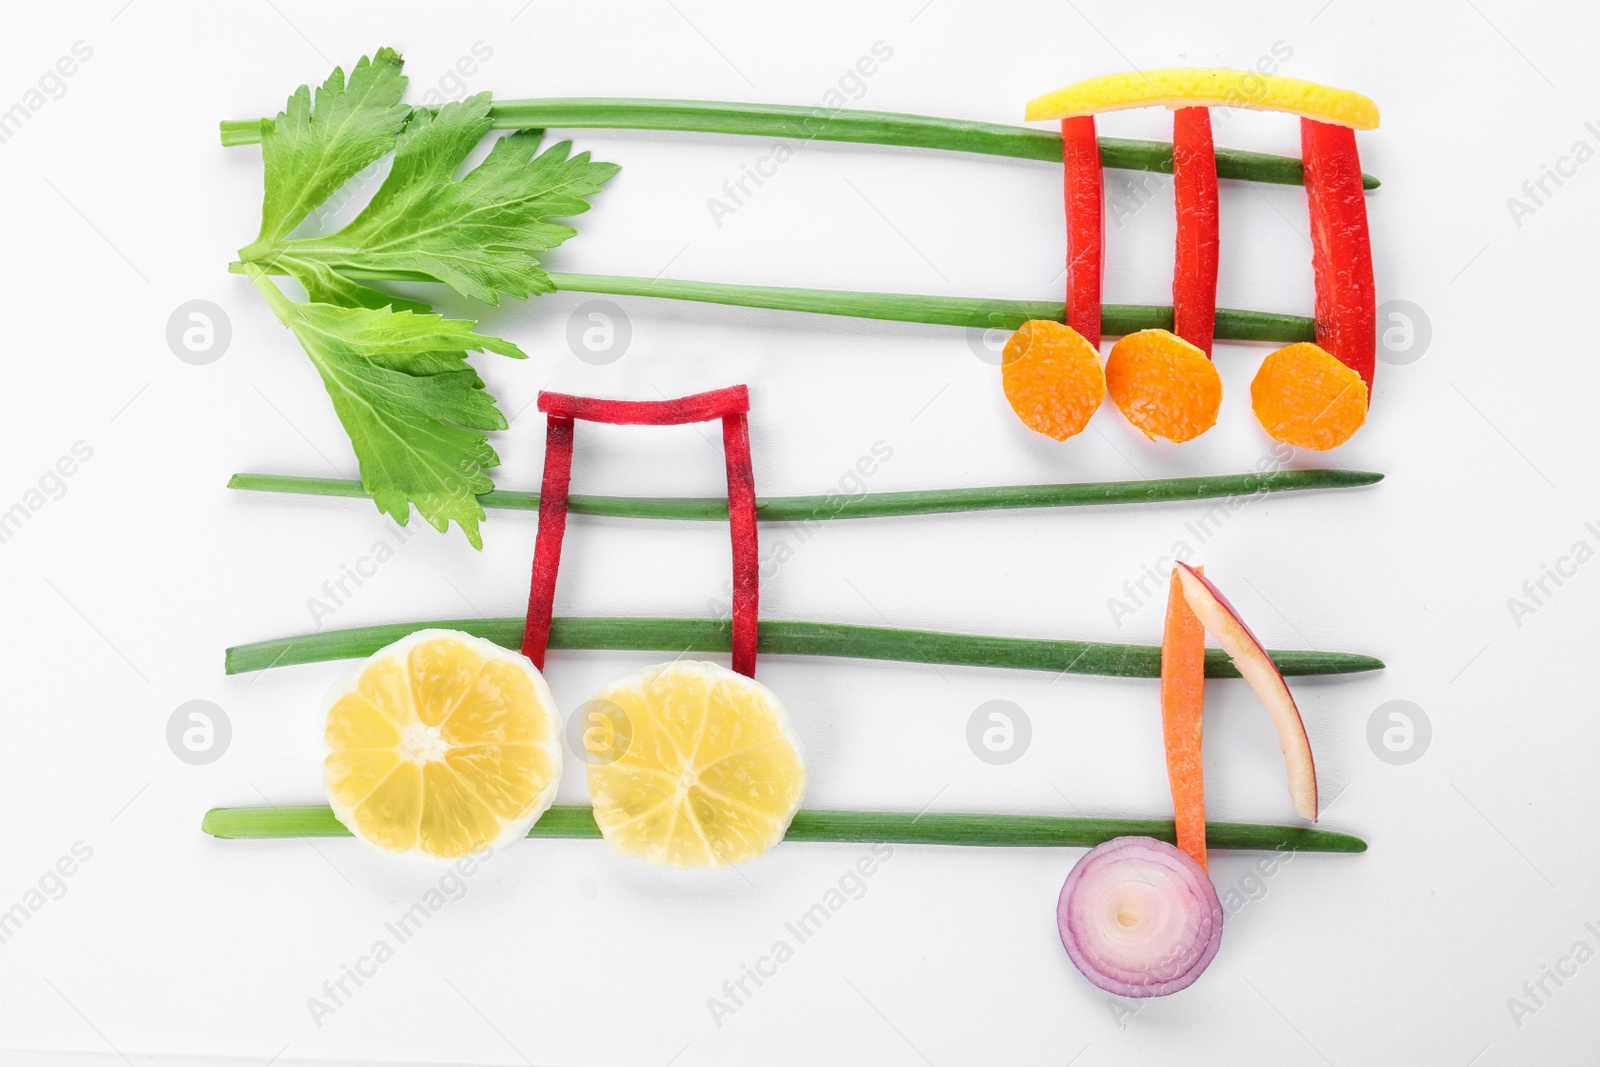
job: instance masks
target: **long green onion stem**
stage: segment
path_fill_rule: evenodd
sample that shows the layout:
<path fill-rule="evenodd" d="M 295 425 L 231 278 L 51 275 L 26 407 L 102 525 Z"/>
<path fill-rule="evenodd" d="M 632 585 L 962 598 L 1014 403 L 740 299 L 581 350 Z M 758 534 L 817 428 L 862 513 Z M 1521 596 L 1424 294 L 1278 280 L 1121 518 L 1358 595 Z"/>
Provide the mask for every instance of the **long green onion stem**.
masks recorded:
<path fill-rule="evenodd" d="M 762 619 L 758 647 L 761 654 L 819 656 L 1143 678 L 1160 676 L 1160 647 L 1101 642 L 987 636 L 845 624 Z M 460 630 L 513 649 L 521 647 L 525 621 L 521 616 L 387 624 L 299 635 L 231 647 L 226 651 L 226 673 L 233 674 L 284 666 L 365 657 L 417 630 L 433 628 Z M 731 622 L 718 618 L 568 617 L 553 619 L 548 648 L 559 649 L 656 651 L 674 654 L 730 652 Z M 1268 652 L 1284 675 L 1345 674 L 1383 669 L 1383 662 L 1373 657 L 1351 653 L 1293 650 Z M 1207 677 L 1239 677 L 1236 667 L 1221 649 L 1206 650 Z"/>
<path fill-rule="evenodd" d="M 639 277 L 551 272 L 548 276 L 558 290 L 705 302 L 733 306 L 984 329 L 1013 330 L 1031 319 L 1065 320 L 1065 305 L 1061 302 L 939 296 L 746 285 Z M 1313 318 L 1288 314 L 1219 308 L 1216 313 L 1216 340 L 1286 343 L 1316 340 Z M 1120 336 L 1150 328 L 1171 329 L 1174 322 L 1172 306 L 1107 304 L 1102 308 L 1102 328 L 1106 336 Z M 408 271 L 386 272 L 341 268 L 341 273 L 358 280 L 434 282 L 438 279 Z M 287 273 L 284 269 L 265 262 L 257 268 L 273 274 Z M 246 273 L 246 264 L 235 262 L 228 268 L 235 273 Z"/>
<path fill-rule="evenodd" d="M 601 275 L 551 273 L 550 278 L 558 290 L 698 301 L 736 306 L 973 328 L 1013 330 L 1032 319 L 1065 320 L 1065 304 L 1056 302 L 803 289 Z M 1282 342 L 1314 341 L 1316 323 L 1308 316 L 1219 308 L 1216 313 L 1215 337 L 1219 340 Z M 1171 306 L 1107 304 L 1102 307 L 1102 330 L 1107 336 L 1119 336 L 1154 328 L 1171 330 L 1174 312 Z"/>
<path fill-rule="evenodd" d="M 798 810 L 785 837 L 786 841 L 918 844 L 993 847 L 1090 847 L 1121 835 L 1142 835 L 1174 842 L 1174 823 L 1167 820 L 958 813 Z M 317 806 L 213 808 L 203 816 L 202 831 L 222 839 L 270 839 L 350 836 L 350 831 L 334 817 L 330 807 Z M 1206 825 L 1209 848 L 1350 853 L 1365 852 L 1367 843 L 1355 836 L 1308 827 L 1214 822 Z M 596 839 L 602 837 L 589 806 L 554 806 L 529 830 L 528 838 Z"/>
<path fill-rule="evenodd" d="M 775 497 L 757 499 L 757 518 L 767 522 L 804 522 L 991 510 L 1182 501 L 1280 492 L 1357 487 L 1381 481 L 1380 473 L 1352 470 L 1314 469 L 1144 480 L 984 487 L 896 492 Z M 571 513 L 643 519 L 727 520 L 728 509 L 726 497 L 629 497 L 576 495 L 568 498 Z M 227 482 L 230 489 L 327 497 L 364 498 L 368 495 L 358 480 L 239 472 Z M 536 512 L 540 498 L 538 492 L 495 490 L 477 496 L 484 508 Z"/>
<path fill-rule="evenodd" d="M 552 98 L 502 101 L 493 105 L 490 116 L 492 129 L 595 128 L 659 130 L 817 140 L 943 150 L 1055 162 L 1062 160 L 1060 134 L 1048 129 L 880 111 L 706 101 L 617 98 Z M 1218 177 L 1297 186 L 1304 183 L 1302 162 L 1292 157 L 1222 148 L 1215 150 Z M 1171 143 L 1103 137 L 1099 139 L 1103 167 L 1169 173 L 1173 172 Z M 260 142 L 263 119 L 222 121 L 221 136 L 224 147 Z M 1377 188 L 1377 178 L 1363 174 L 1364 188 Z"/>

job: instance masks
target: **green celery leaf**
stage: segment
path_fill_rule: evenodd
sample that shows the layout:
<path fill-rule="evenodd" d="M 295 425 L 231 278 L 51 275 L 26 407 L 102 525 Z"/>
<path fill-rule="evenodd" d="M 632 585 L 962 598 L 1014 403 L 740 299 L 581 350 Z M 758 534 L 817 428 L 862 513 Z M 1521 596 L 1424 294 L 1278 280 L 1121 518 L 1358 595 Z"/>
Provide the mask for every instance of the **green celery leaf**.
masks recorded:
<path fill-rule="evenodd" d="M 433 310 L 428 304 L 392 295 L 358 283 L 336 272 L 325 264 L 297 259 L 293 257 L 279 257 L 279 261 L 306 290 L 310 302 L 376 309 L 388 307 L 398 311 L 405 310 L 426 313 Z"/>
<path fill-rule="evenodd" d="M 248 274 L 279 318 L 297 337 L 318 370 L 357 455 L 363 487 L 382 511 L 404 526 L 413 503 L 424 519 L 443 533 L 454 519 L 475 547 L 481 548 L 479 525 L 485 514 L 476 496 L 493 488 L 486 471 L 500 462 L 485 433 L 508 425 L 466 357 L 469 351 L 489 351 L 521 359 L 525 355 L 512 343 L 474 332 L 475 322 L 387 308 L 349 307 L 289 301 L 259 267 L 251 267 Z"/>
<path fill-rule="evenodd" d="M 490 127 L 490 96 L 484 93 L 431 112 L 420 109 L 399 136 L 391 172 L 364 210 L 341 231 L 327 236 L 282 242 L 278 261 L 297 275 L 310 272 L 313 263 L 341 274 L 353 269 L 384 273 L 405 272 L 443 282 L 464 296 L 496 305 L 502 292 L 518 298 L 555 290 L 535 254 L 559 245 L 577 231 L 549 220 L 573 216 L 589 210 L 588 199 L 619 171 L 617 165 L 592 161 L 587 152 L 572 155 L 567 141 L 536 155 L 541 131 L 523 131 L 498 139 L 483 162 L 458 181 L 454 175 Z"/>
<path fill-rule="evenodd" d="M 342 69 L 338 67 L 316 91 L 314 103 L 311 89 L 304 84 L 289 97 L 285 110 L 263 125 L 262 150 L 265 179 L 261 230 L 253 249 L 260 250 L 282 239 L 348 180 L 393 149 L 395 140 L 411 116 L 411 108 L 401 102 L 407 79 L 401 74 L 402 58 L 394 49 L 382 48 L 372 57 L 359 59 L 346 82 Z M 242 259 L 257 258 L 246 252 Z"/>

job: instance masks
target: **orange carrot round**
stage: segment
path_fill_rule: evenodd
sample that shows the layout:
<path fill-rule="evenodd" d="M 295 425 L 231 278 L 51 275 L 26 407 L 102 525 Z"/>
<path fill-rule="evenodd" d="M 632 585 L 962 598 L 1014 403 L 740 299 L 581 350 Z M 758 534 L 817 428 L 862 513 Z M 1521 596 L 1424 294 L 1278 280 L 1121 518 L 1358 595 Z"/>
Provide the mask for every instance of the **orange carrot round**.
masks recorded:
<path fill-rule="evenodd" d="M 1302 342 L 1277 350 L 1266 357 L 1251 385 L 1252 407 L 1263 428 L 1277 441 L 1306 449 L 1327 450 L 1346 442 L 1364 422 L 1368 406 L 1368 391 L 1360 374 L 1314 343 Z"/>
<path fill-rule="evenodd" d="M 1013 410 L 1028 428 L 1057 440 L 1064 440 L 1082 431 L 1106 394 L 1105 374 L 1095 347 L 1070 326 L 1050 320 L 1031 320 L 1023 324 L 1005 344 L 1002 355 L 1002 377 L 1004 392 Z"/>
<path fill-rule="evenodd" d="M 1202 622 L 1188 604 L 1176 568 L 1171 578 L 1161 650 L 1160 696 L 1168 776 L 1174 804 L 1177 846 L 1207 870 L 1202 748 L 1205 671 L 1205 636 Z"/>
<path fill-rule="evenodd" d="M 1215 425 L 1222 397 L 1221 377 L 1203 351 L 1167 330 L 1149 329 L 1124 336 L 1112 347 L 1105 370 L 1110 395 L 1125 417 L 1148 437 L 1183 443 L 1200 435 Z"/>

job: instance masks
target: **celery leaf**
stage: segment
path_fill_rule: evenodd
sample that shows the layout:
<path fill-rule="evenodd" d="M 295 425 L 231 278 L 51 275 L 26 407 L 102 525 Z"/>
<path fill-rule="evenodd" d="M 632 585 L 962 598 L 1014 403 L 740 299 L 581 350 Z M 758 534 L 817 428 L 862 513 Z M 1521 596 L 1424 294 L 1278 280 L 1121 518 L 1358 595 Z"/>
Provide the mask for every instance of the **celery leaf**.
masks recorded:
<path fill-rule="evenodd" d="M 501 293 L 519 298 L 555 290 L 536 254 L 555 247 L 576 233 L 571 227 L 551 221 L 587 212 L 590 198 L 618 171 L 617 165 L 592 161 L 587 152 L 571 155 L 568 141 L 538 153 L 541 131 L 523 131 L 498 139 L 482 163 L 457 181 L 454 174 L 490 128 L 490 96 L 486 93 L 444 106 L 437 114 L 420 109 L 398 138 L 392 169 L 369 203 L 351 223 L 335 234 L 283 242 L 275 260 L 301 281 L 321 267 L 349 280 L 348 271 L 410 275 L 442 282 L 464 296 L 497 305 Z"/>
<path fill-rule="evenodd" d="M 406 85 L 399 53 L 383 47 L 372 57 L 359 59 L 346 82 L 342 68 L 336 68 L 314 94 L 303 84 L 289 97 L 284 111 L 263 125 L 262 144 L 264 187 L 261 230 L 254 249 L 282 239 L 353 176 L 394 149 L 395 139 L 410 118 L 412 109 L 400 101 Z"/>
<path fill-rule="evenodd" d="M 485 433 L 506 428 L 507 422 L 466 357 L 469 351 L 490 351 L 520 359 L 525 355 L 512 343 L 474 332 L 475 323 L 427 313 L 289 301 L 259 268 L 249 268 L 250 277 L 283 324 L 295 334 L 317 369 L 357 455 L 363 486 L 379 508 L 404 526 L 413 503 L 424 519 L 443 533 L 453 519 L 475 547 L 482 548 L 478 525 L 485 514 L 476 496 L 494 488 L 485 471 L 500 462 Z"/>

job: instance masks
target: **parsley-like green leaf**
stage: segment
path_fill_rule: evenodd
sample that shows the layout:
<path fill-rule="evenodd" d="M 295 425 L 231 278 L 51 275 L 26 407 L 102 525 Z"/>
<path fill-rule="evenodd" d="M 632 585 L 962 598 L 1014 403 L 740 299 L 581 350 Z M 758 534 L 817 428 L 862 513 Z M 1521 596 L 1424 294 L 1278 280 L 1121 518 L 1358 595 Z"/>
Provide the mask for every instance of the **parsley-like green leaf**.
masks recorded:
<path fill-rule="evenodd" d="M 497 305 L 501 293 L 519 298 L 555 290 L 536 255 L 576 234 L 573 228 L 550 221 L 587 212 L 588 199 L 619 171 L 617 165 L 592 161 L 587 152 L 570 155 L 570 142 L 560 143 L 537 155 L 541 131 L 524 131 L 499 139 L 481 164 L 457 181 L 454 174 L 490 128 L 490 96 L 484 93 L 433 112 L 419 110 L 398 138 L 392 170 L 366 207 L 343 229 L 331 235 L 281 242 L 272 259 L 304 283 L 327 269 L 351 284 L 349 271 L 403 272 L 445 283 L 464 296 Z M 345 298 L 372 307 L 371 298 L 359 295 Z"/>
<path fill-rule="evenodd" d="M 317 369 L 357 455 L 363 485 L 380 509 L 405 525 L 413 502 L 424 519 L 443 533 L 454 519 L 475 547 L 482 548 L 478 525 L 485 513 L 476 496 L 493 488 L 485 470 L 500 463 L 484 432 L 506 428 L 506 421 L 465 356 L 478 349 L 522 359 L 524 354 L 512 343 L 474 332 L 475 322 L 405 311 L 290 301 L 258 266 L 246 270 L 277 316 L 297 337 Z"/>
<path fill-rule="evenodd" d="M 312 358 L 357 455 L 364 487 L 382 510 L 404 525 L 412 506 L 441 532 L 455 520 L 474 546 L 481 547 L 478 525 L 485 514 L 475 497 L 493 487 L 485 471 L 499 462 L 485 434 L 507 424 L 465 357 L 473 350 L 523 357 L 515 344 L 475 332 L 476 323 L 436 316 L 426 304 L 378 291 L 361 280 L 375 275 L 446 283 L 464 296 L 496 305 L 502 293 L 518 297 L 554 290 L 536 255 L 569 239 L 576 231 L 554 221 L 588 211 L 588 199 L 619 170 L 560 144 L 538 154 L 539 132 L 522 132 L 497 140 L 481 164 L 458 180 L 455 175 L 490 128 L 488 93 L 432 111 L 402 105 L 405 82 L 398 53 L 385 48 L 354 66 L 347 81 L 339 68 L 314 92 L 304 85 L 291 96 L 284 111 L 261 128 L 265 183 L 260 235 L 239 254 L 246 273 Z M 353 177 L 393 151 L 391 170 L 365 207 L 337 234 L 290 239 L 290 234 Z M 307 290 L 308 302 L 292 302 L 267 276 L 268 270 L 289 274 Z"/>
<path fill-rule="evenodd" d="M 393 149 L 396 138 L 411 115 L 411 109 L 401 102 L 407 80 L 401 73 L 402 57 L 392 49 L 382 48 L 372 57 L 359 59 L 346 83 L 342 68 L 336 68 L 315 92 L 314 106 L 311 89 L 303 84 L 289 97 L 284 111 L 263 125 L 262 143 L 264 190 L 261 230 L 253 249 L 259 249 L 283 238 L 348 180 Z M 256 258 L 246 252 L 242 259 Z"/>
<path fill-rule="evenodd" d="M 305 287 L 310 302 L 331 304 L 347 307 L 362 307 L 376 309 L 390 307 L 397 311 L 406 310 L 426 313 L 433 310 L 428 304 L 403 298 L 362 285 L 320 263 L 295 260 L 287 264 L 290 274 Z"/>

